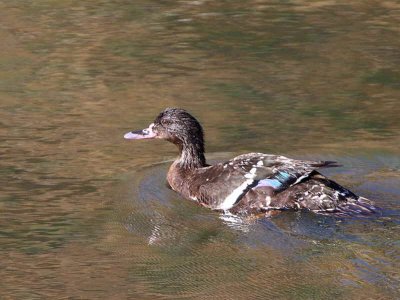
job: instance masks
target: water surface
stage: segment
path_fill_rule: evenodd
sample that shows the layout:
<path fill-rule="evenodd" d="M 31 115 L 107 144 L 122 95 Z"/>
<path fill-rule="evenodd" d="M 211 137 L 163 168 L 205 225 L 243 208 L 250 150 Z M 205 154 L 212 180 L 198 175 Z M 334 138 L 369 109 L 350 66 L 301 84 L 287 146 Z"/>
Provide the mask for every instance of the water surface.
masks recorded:
<path fill-rule="evenodd" d="M 90 1 L 0 1 L 0 223 L 0 297 L 8 299 L 94 298 L 99 299 L 248 299 L 252 298 L 273 299 L 399 299 L 400 153 L 400 68 L 400 6 L 397 1 L 365 2 L 317 1 Z M 121 138 L 125 131 L 146 127 L 162 109 L 169 106 L 185 107 L 203 123 L 206 134 L 208 157 L 213 161 L 224 160 L 249 151 L 276 153 L 299 158 L 336 160 L 345 166 L 323 172 L 357 193 L 374 200 L 382 209 L 381 217 L 342 219 L 306 213 L 290 212 L 267 218 L 243 220 L 223 217 L 183 199 L 165 187 L 165 173 L 176 152 L 174 146 L 161 141 L 126 142 Z"/>

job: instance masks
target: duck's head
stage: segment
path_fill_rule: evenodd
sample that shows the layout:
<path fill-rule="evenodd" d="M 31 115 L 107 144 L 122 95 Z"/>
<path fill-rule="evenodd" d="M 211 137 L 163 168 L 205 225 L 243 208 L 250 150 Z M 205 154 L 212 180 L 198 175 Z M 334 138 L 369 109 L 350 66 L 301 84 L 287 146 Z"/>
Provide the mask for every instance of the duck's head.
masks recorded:
<path fill-rule="evenodd" d="M 164 139 L 177 145 L 182 151 L 187 147 L 194 148 L 198 151 L 204 153 L 204 141 L 202 128 L 199 122 L 185 110 L 177 108 L 167 108 L 157 116 L 153 123 L 150 124 L 148 128 L 140 130 L 128 132 L 124 136 L 125 139 L 152 139 L 156 138 L 160 139 Z"/>

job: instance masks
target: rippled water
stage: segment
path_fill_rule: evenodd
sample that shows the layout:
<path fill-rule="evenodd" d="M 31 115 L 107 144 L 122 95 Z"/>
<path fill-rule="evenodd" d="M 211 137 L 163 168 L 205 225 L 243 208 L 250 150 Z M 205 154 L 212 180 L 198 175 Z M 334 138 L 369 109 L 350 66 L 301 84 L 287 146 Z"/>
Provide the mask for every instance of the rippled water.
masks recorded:
<path fill-rule="evenodd" d="M 0 0 L 0 277 L 0 298 L 11 299 L 127 299 L 216 299 L 337 299 L 394 299 L 400 297 L 399 229 L 400 225 L 400 69 L 400 6 L 398 1 L 341 2 L 337 1 L 132 1 L 124 0 L 102 1 L 14 1 Z M 175 147 L 161 141 L 126 142 L 121 137 L 127 130 L 145 128 L 161 110 L 170 105 L 188 109 L 203 123 L 206 134 L 208 157 L 213 161 L 224 160 L 249 151 L 276 153 L 299 158 L 337 160 L 345 167 L 323 171 L 327 175 L 358 193 L 374 200 L 382 209 L 382 215 L 374 218 L 338 218 L 307 213 L 287 212 L 268 218 L 235 219 L 222 216 L 183 199 L 165 187 L 165 173 L 176 152 Z"/>

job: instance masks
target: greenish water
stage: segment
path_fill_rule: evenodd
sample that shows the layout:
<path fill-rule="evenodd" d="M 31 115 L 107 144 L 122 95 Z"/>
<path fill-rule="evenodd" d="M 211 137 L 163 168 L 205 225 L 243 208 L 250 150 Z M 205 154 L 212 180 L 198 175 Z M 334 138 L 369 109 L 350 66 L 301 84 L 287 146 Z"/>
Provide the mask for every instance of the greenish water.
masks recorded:
<path fill-rule="evenodd" d="M 400 234 L 400 68 L 400 4 L 396 1 L 341 2 L 337 1 L 90 1 L 14 1 L 0 0 L 0 277 L 0 299 L 396 299 L 400 297 Z M 372 199 L 382 208 L 382 216 L 366 219 L 341 219 L 313 214 L 288 212 L 269 218 L 248 220 L 228 219 L 183 199 L 165 187 L 165 171 L 177 152 L 173 146 L 161 141 L 126 142 L 121 136 L 127 131 L 146 127 L 162 109 L 172 106 L 186 108 L 202 122 L 206 133 L 207 151 L 212 161 L 222 160 L 250 151 L 281 154 L 301 158 L 336 160 L 345 166 L 323 172 L 359 194 Z"/>

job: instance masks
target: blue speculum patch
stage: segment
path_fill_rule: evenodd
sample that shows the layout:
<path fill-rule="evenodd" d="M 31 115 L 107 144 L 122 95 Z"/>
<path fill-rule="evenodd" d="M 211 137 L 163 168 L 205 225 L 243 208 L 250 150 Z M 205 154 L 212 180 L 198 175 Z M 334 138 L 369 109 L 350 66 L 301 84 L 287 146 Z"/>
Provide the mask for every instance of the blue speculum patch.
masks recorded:
<path fill-rule="evenodd" d="M 256 186 L 257 187 L 267 186 L 271 187 L 275 189 L 279 188 L 282 184 L 279 180 L 275 179 L 262 179 L 264 180 L 260 180 Z"/>

